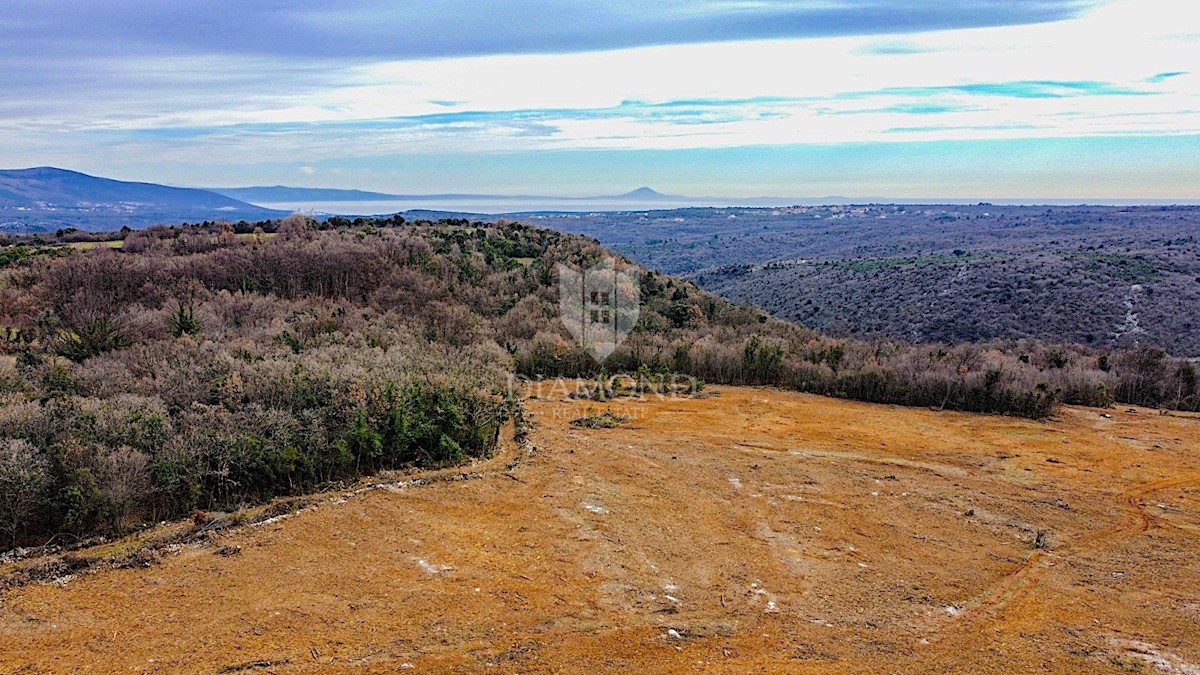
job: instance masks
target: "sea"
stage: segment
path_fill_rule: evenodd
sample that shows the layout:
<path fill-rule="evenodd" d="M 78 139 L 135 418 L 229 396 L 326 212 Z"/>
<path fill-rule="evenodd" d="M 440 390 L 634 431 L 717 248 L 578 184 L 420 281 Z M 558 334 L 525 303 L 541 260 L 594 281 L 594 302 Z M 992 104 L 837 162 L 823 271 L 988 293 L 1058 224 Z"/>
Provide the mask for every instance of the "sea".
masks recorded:
<path fill-rule="evenodd" d="M 696 201 L 654 200 L 637 200 L 625 199 L 615 200 L 571 199 L 564 200 L 544 199 L 527 200 L 519 199 L 490 200 L 486 199 L 448 200 L 423 199 L 407 201 L 359 201 L 273 202 L 256 204 L 268 208 L 317 215 L 384 215 L 413 210 L 489 215 L 540 212 L 583 212 L 643 211 L 706 206 L 738 206 L 738 204 Z"/>

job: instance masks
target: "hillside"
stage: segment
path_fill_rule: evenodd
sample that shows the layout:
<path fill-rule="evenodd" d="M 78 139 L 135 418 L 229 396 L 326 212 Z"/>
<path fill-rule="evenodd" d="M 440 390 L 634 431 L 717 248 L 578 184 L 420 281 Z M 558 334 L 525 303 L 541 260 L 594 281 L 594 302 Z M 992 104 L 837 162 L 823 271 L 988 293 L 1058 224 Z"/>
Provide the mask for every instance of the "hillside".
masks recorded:
<path fill-rule="evenodd" d="M 460 220 L 409 223 L 400 218 L 319 222 L 294 216 L 239 233 L 237 227 L 213 224 L 125 233 L 119 249 L 101 245 L 85 251 L 62 245 L 10 245 L 0 259 L 0 393 L 0 479 L 22 487 L 16 500 L 0 500 L 0 531 L 9 547 L 65 534 L 87 538 L 204 510 L 222 510 L 401 467 L 449 465 L 493 452 L 500 428 L 513 413 L 513 377 L 598 379 L 588 396 L 600 402 L 629 389 L 660 394 L 702 391 L 705 385 L 764 385 L 867 401 L 1045 419 L 1066 403 L 1107 406 L 1115 401 L 1196 410 L 1200 405 L 1195 366 L 1151 349 L 1097 352 L 1034 341 L 949 347 L 831 338 L 724 301 L 684 281 L 638 268 L 588 239 L 514 223 L 491 225 Z M 617 287 L 637 304 L 630 334 L 603 361 L 570 331 L 562 294 L 571 273 L 603 263 L 626 274 Z"/>
<path fill-rule="evenodd" d="M 452 474 L 388 474 L 367 485 L 323 494 L 264 524 L 221 530 L 157 555 L 128 556 L 125 567 L 71 575 L 43 562 L 46 581 L 4 591 L 0 612 L 0 671 L 381 672 L 1059 672 L 1064 673 L 1193 672 L 1200 663 L 1200 624 L 1193 590 L 1200 582 L 1194 539 L 1200 530 L 1200 426 L 1195 419 L 1119 411 L 1107 420 L 1093 410 L 1069 408 L 1051 423 L 860 404 L 766 389 L 722 387 L 708 399 L 615 401 L 611 408 L 635 418 L 627 427 L 582 431 L 568 424 L 592 405 L 542 389 L 527 403 L 535 423 L 530 452 L 506 443 L 497 457 Z M 120 554 L 155 536 L 155 532 L 80 555 Z"/>
<path fill-rule="evenodd" d="M 190 220 L 241 219 L 262 219 L 282 215 L 277 212 L 204 190 L 171 187 L 148 183 L 118 181 L 50 167 L 0 171 L 0 227 L 9 231 L 42 231 L 65 227 L 93 230 L 114 229 L 122 225 L 145 226 L 163 222 Z"/>
<path fill-rule="evenodd" d="M 530 222 L 592 236 L 651 268 L 682 275 L 735 302 L 759 306 L 775 315 L 832 335 L 956 343 L 1027 338 L 1077 343 L 1096 349 L 1133 346 L 1159 346 L 1179 355 L 1200 356 L 1200 239 L 1200 207 L 1069 207 L 868 205 L 755 209 L 693 209 L 620 213 L 529 216 Z"/>

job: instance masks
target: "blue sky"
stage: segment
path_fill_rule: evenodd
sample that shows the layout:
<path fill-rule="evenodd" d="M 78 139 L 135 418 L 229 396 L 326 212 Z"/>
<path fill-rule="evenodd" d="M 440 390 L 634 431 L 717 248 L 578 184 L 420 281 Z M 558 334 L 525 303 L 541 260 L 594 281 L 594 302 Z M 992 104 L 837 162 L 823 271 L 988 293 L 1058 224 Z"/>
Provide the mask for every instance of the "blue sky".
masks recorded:
<path fill-rule="evenodd" d="M 690 195 L 913 198 L 1200 199 L 1200 71 L 1200 15 L 1176 0 L 685 0 L 631 1 L 467 0 L 320 3 L 211 0 L 183 5 L 146 0 L 111 0 L 105 3 L 17 0 L 0 20 L 0 167 L 55 165 L 119 178 L 191 185 L 287 184 L 405 192 L 501 192 L 573 195 L 608 194 L 647 184 L 666 192 Z"/>

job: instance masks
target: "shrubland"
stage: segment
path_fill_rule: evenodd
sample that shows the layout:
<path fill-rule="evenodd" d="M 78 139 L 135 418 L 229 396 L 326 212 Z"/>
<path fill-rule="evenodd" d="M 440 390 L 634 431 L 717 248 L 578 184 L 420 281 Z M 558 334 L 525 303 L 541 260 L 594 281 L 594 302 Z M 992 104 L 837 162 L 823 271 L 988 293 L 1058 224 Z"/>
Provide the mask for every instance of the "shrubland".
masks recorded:
<path fill-rule="evenodd" d="M 733 302 L 760 307 L 775 316 L 831 335 L 863 339 L 961 343 L 1030 338 L 1043 341 L 1082 344 L 1099 351 L 1154 344 L 1179 356 L 1200 357 L 1200 332 L 1195 318 L 1200 305 L 1200 206 L 1052 206 L 867 204 L 850 206 L 805 206 L 770 208 L 701 208 L 628 213 L 536 214 L 534 222 L 591 236 L 649 267 L 685 277 Z"/>
<path fill-rule="evenodd" d="M 111 533 L 201 510 L 229 509 L 391 468 L 449 464 L 490 453 L 513 408 L 512 377 L 593 377 L 606 373 L 638 373 L 638 381 L 678 373 L 707 383 L 765 385 L 861 400 L 1043 418 L 1062 402 L 1107 406 L 1115 401 L 1197 409 L 1196 368 L 1153 348 L 1107 352 L 1027 341 L 949 346 L 831 338 L 718 298 L 685 281 L 642 269 L 618 257 L 616 265 L 638 275 L 642 305 L 636 330 L 602 366 L 585 354 L 559 319 L 558 264 L 586 268 L 613 255 L 593 240 L 513 223 L 407 222 L 403 218 L 313 221 L 296 216 L 264 226 L 206 224 L 123 233 L 123 247 L 71 250 L 33 239 L 11 243 L 34 253 L 6 258 L 0 270 L 0 514 L 0 546 Z"/>

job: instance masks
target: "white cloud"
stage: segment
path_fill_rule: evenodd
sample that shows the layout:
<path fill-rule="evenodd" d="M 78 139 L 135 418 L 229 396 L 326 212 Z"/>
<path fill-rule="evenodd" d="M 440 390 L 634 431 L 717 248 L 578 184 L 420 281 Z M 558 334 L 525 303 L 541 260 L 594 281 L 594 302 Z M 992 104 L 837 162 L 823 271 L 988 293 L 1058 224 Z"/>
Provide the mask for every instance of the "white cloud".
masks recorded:
<path fill-rule="evenodd" d="M 503 123 L 476 120 L 457 129 L 483 150 L 549 147 L 715 147 L 739 144 L 811 143 L 922 138 L 957 138 L 1140 133 L 1194 133 L 1200 130 L 1200 84 L 1194 73 L 1152 84 L 1145 81 L 1157 73 L 1195 68 L 1196 45 L 1174 35 L 1200 30 L 1199 14 L 1168 0 L 1125 0 L 1105 5 L 1077 19 L 1050 24 L 937 32 L 905 36 L 905 50 L 874 49 L 889 39 L 860 37 L 683 45 L 571 54 L 490 56 L 368 64 L 327 75 L 328 87 L 295 95 L 279 91 L 179 106 L 140 116 L 113 114 L 78 122 L 84 126 L 139 129 L 241 125 L 350 123 L 460 111 L 488 112 L 543 111 L 540 121 L 560 129 L 556 135 L 534 137 L 515 135 Z M 1009 97 L 949 91 L 927 92 L 916 99 L 965 107 L 965 111 L 919 115 L 896 112 L 840 116 L 820 112 L 879 109 L 914 101 L 914 96 L 862 92 L 1024 81 L 1102 82 L 1147 91 L 1155 96 L 1088 95 L 1062 99 Z M 625 100 L 652 103 L 711 99 L 731 102 L 719 108 L 737 119 L 710 125 L 684 125 L 666 116 L 613 110 Z M 445 124 L 431 124 L 423 129 L 407 127 L 390 133 L 427 150 L 452 149 L 463 142 L 446 133 L 421 135 Z M 575 119 L 574 111 L 607 110 L 593 119 Z M 899 133 L 894 129 L 930 126 L 941 130 Z M 41 124 L 62 123 L 51 114 Z"/>

